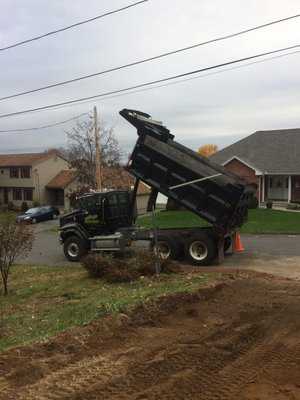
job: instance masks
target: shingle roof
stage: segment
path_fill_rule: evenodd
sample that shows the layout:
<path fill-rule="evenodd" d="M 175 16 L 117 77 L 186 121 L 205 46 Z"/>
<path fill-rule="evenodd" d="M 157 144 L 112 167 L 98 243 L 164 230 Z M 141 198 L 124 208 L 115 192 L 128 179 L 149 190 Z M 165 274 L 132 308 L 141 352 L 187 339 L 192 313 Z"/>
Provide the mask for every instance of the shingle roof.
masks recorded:
<path fill-rule="evenodd" d="M 265 131 L 258 131 L 247 137 L 219 151 L 209 158 L 221 164 L 236 156 L 252 165 L 264 173 L 292 173 L 290 174 L 300 173 L 300 159 L 299 155 L 300 149 L 300 128 L 296 129 L 292 129 Z"/>
<path fill-rule="evenodd" d="M 102 180 L 102 186 L 108 189 L 121 189 L 130 191 L 131 187 L 135 184 L 135 177 L 126 171 L 123 167 L 119 166 L 110 167 L 106 166 L 101 170 Z M 138 187 L 138 194 L 146 194 L 151 192 L 150 188 L 141 181 Z"/>
<path fill-rule="evenodd" d="M 47 188 L 54 189 L 62 189 L 66 187 L 70 182 L 78 176 L 78 172 L 74 170 L 61 170 L 54 178 L 50 180 L 50 181 L 46 186 Z"/>
<path fill-rule="evenodd" d="M 53 153 L 29 153 L 25 154 L 0 154 L 0 167 L 29 167 L 48 159 L 49 157 L 53 156 Z"/>
<path fill-rule="evenodd" d="M 126 171 L 120 166 L 110 167 L 105 166 L 101 171 L 102 186 L 108 189 L 121 189 L 130 191 L 131 187 L 133 186 L 135 181 L 135 177 L 130 174 Z M 78 176 L 78 172 L 75 170 L 61 170 L 46 186 L 47 188 L 52 189 L 63 189 L 70 183 Z M 150 193 L 150 189 L 141 181 L 138 188 L 138 194 L 145 194 Z"/>

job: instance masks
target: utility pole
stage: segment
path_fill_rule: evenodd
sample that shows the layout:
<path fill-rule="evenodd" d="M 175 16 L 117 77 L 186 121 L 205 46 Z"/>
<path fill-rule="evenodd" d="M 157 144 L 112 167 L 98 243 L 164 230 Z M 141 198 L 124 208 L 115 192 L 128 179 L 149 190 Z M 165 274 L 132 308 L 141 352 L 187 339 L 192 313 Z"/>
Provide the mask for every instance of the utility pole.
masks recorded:
<path fill-rule="evenodd" d="M 101 190 L 101 181 L 100 162 L 100 144 L 98 128 L 97 108 L 95 106 L 94 108 L 94 129 L 95 135 L 96 159 L 95 157 L 96 165 L 96 190 Z"/>

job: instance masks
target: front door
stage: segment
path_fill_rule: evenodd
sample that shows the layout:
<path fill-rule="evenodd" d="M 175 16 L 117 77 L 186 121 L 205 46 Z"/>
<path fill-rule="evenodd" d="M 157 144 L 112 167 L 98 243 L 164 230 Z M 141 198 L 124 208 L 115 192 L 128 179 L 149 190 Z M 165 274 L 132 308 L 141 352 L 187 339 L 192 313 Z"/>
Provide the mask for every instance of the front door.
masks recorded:
<path fill-rule="evenodd" d="M 287 201 L 288 199 L 288 195 L 289 177 L 287 176 L 280 176 L 274 175 L 276 176 L 269 176 L 268 179 L 268 199 L 270 200 Z"/>

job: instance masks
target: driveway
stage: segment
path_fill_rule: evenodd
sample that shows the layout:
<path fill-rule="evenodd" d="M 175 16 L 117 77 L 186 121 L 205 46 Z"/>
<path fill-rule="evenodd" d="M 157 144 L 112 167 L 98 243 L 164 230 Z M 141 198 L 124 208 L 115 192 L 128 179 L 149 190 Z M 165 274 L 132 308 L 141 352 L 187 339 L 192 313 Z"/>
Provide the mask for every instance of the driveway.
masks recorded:
<path fill-rule="evenodd" d="M 244 251 L 228 254 L 222 264 L 219 268 L 225 268 L 246 269 L 254 270 L 260 272 L 269 273 L 289 278 L 300 279 L 300 235 L 242 235 L 241 239 L 244 249 Z"/>
<path fill-rule="evenodd" d="M 219 266 L 212 265 L 209 270 L 215 270 L 234 269 L 235 271 L 248 269 L 296 279 L 300 279 L 300 235 L 242 235 L 241 239 L 244 251 L 226 255 L 223 263 Z M 19 259 L 17 263 L 31 265 L 75 266 L 81 264 L 71 262 L 66 259 L 63 253 L 63 248 L 59 243 L 58 228 L 59 224 L 57 220 L 53 220 L 37 224 L 34 227 L 36 233 L 33 248 L 30 254 L 27 258 Z"/>

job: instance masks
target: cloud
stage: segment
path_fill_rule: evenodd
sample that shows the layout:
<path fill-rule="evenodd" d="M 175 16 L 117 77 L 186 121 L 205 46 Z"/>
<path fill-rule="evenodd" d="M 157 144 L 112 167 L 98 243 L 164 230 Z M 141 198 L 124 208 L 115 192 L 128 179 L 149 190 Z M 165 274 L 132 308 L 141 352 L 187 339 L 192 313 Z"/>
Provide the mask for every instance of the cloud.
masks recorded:
<path fill-rule="evenodd" d="M 286 0 L 283 4 L 269 0 L 254 0 L 250 2 L 230 0 L 226 1 L 213 0 L 209 2 L 169 0 L 152 0 L 143 4 L 71 30 L 0 53 L 1 97 L 108 69 L 239 31 L 298 13 L 299 4 L 298 0 Z M 230 144 L 237 136 L 252 134 L 255 130 L 299 127 L 299 87 L 300 53 L 246 66 L 211 74 L 202 74 L 175 84 L 170 84 L 153 89 L 148 88 L 136 92 L 57 109 L 0 119 L 0 130 L 43 126 L 72 118 L 97 106 L 99 119 L 115 127 L 120 146 L 129 152 L 136 140 L 135 130 L 117 114 L 123 108 L 132 108 L 150 113 L 156 119 L 162 120 L 176 136 L 177 140 L 195 149 L 211 138 L 220 147 Z M 270 27 L 112 73 L 32 94 L 0 102 L 0 115 L 112 91 L 175 75 L 240 58 L 297 44 L 299 33 L 299 17 Z M 0 17 L 0 35 L 2 46 L 7 45 L 72 24 L 129 4 L 131 1 L 119 0 L 101 3 L 95 0 L 75 1 L 55 1 L 42 3 L 36 0 L 12 0 L 3 5 Z M 65 130 L 71 127 L 69 123 L 52 129 L 19 134 L 0 134 L 0 152 L 20 152 L 59 146 L 66 142 Z"/>

